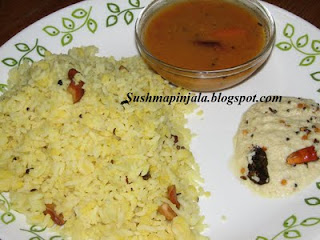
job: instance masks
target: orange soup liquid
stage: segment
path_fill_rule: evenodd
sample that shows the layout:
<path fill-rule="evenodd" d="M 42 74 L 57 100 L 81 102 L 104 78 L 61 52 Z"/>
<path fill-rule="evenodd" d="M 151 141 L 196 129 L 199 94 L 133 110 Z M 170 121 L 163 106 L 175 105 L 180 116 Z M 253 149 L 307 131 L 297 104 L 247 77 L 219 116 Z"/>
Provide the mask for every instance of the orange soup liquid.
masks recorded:
<path fill-rule="evenodd" d="M 169 64 L 186 69 L 203 70 L 217 70 L 232 67 L 246 62 L 258 55 L 261 51 L 265 43 L 265 34 L 264 29 L 257 17 L 245 8 L 235 4 L 221 0 L 189 0 L 173 4 L 161 10 L 150 19 L 146 26 L 144 34 L 144 42 L 147 49 L 152 55 Z"/>

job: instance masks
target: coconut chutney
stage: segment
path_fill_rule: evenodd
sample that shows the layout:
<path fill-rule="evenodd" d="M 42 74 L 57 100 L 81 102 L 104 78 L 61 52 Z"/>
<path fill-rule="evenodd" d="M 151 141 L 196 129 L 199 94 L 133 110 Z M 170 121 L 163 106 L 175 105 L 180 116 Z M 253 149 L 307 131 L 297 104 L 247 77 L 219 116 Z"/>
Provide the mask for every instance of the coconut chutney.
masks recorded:
<path fill-rule="evenodd" d="M 282 101 L 275 103 L 257 103 L 250 107 L 248 111 L 244 114 L 240 123 L 239 128 L 234 138 L 234 154 L 231 165 L 237 178 L 252 190 L 261 195 L 268 197 L 283 197 L 298 192 L 307 186 L 320 176 L 320 162 L 317 157 L 320 156 L 320 112 L 319 104 L 312 100 L 288 97 L 282 97 Z"/>

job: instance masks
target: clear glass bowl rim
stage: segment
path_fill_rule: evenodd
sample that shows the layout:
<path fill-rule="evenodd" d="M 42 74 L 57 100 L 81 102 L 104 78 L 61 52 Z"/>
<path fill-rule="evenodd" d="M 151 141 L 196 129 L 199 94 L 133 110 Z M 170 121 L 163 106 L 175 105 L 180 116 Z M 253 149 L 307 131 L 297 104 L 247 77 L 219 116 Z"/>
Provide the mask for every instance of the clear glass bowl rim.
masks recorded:
<path fill-rule="evenodd" d="M 276 29 L 275 22 L 271 14 L 268 9 L 264 7 L 261 3 L 256 0 L 240 0 L 240 2 L 246 2 L 250 8 L 250 5 L 255 6 L 264 14 L 263 16 L 268 24 L 268 30 L 270 31 L 270 35 L 266 44 L 263 49 L 258 55 L 246 62 L 242 64 L 229 68 L 217 70 L 199 70 L 187 69 L 175 66 L 167 63 L 159 59 L 151 54 L 144 46 L 140 37 L 139 26 L 141 22 L 143 16 L 153 5 L 162 0 L 154 0 L 148 4 L 140 13 L 136 21 L 135 26 L 135 37 L 139 51 L 141 48 L 143 52 L 154 61 L 168 69 L 172 69 L 176 72 L 183 72 L 187 74 L 201 74 L 203 78 L 203 76 L 208 75 L 208 78 L 212 78 L 212 75 L 217 74 L 223 76 L 223 74 L 230 75 L 227 73 L 233 72 L 237 72 L 238 69 L 241 72 L 260 62 L 261 57 L 262 58 L 272 49 L 275 42 Z"/>

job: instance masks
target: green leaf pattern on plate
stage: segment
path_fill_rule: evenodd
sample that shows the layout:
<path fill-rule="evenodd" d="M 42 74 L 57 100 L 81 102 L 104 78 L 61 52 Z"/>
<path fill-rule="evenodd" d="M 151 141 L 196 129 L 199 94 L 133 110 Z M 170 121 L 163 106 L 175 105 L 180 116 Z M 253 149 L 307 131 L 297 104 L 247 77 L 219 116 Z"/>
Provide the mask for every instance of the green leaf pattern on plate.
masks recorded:
<path fill-rule="evenodd" d="M 289 231 L 285 231 L 283 235 L 285 238 L 289 239 L 293 239 L 301 237 L 301 235 L 300 231 L 296 230 L 287 230 Z"/>
<path fill-rule="evenodd" d="M 19 229 L 22 231 L 27 232 L 33 235 L 29 240 L 45 240 L 47 239 L 43 237 L 39 234 L 47 229 L 46 228 L 45 226 L 44 228 L 39 226 L 34 225 L 29 228 L 31 229 Z M 59 235 L 56 235 L 51 237 L 50 236 L 49 240 L 64 240 L 64 238 L 63 237 Z"/>
<path fill-rule="evenodd" d="M 315 72 L 310 74 L 310 76 L 311 76 L 313 80 L 318 81 L 320 81 L 320 70 L 319 72 Z"/>
<path fill-rule="evenodd" d="M 67 33 L 64 35 L 63 36 L 61 40 L 62 47 L 63 46 L 67 45 L 72 42 L 73 38 L 72 34 L 68 33 Z"/>
<path fill-rule="evenodd" d="M 122 11 L 120 7 L 118 4 L 114 3 L 107 3 L 107 7 L 108 11 L 112 13 L 111 15 L 107 16 L 106 23 L 106 27 L 110 27 L 115 25 L 118 23 L 118 19 L 123 13 L 123 18 L 126 24 L 129 25 L 133 22 L 134 18 L 134 14 L 133 11 L 136 10 L 144 8 L 140 6 L 140 0 L 128 0 L 130 7 L 123 10 Z"/>
<path fill-rule="evenodd" d="M 16 60 L 13 58 L 9 57 L 4 59 L 3 58 L 2 63 L 10 67 L 12 67 L 18 64 L 17 60 Z"/>
<path fill-rule="evenodd" d="M 283 36 L 287 38 L 287 40 L 286 41 L 282 41 L 276 44 L 275 46 L 279 49 L 283 51 L 288 51 L 292 49 L 294 49 L 298 52 L 303 55 L 303 58 L 299 61 L 299 66 L 305 67 L 310 66 L 315 62 L 317 58 L 320 54 L 320 40 L 314 38 L 311 42 L 308 33 L 298 37 L 297 38 L 295 42 L 294 40 L 295 28 L 292 24 L 288 23 L 287 23 L 283 30 Z M 311 78 L 316 81 L 320 81 L 320 71 L 310 73 Z M 309 47 L 309 51 L 305 49 L 305 48 Z M 318 92 L 320 92 L 320 89 L 318 89 Z"/>
<path fill-rule="evenodd" d="M 53 26 L 50 25 L 43 28 L 43 31 L 47 33 L 48 35 L 53 37 L 57 36 L 61 34 L 62 35 L 61 40 L 61 46 L 65 46 L 71 43 L 73 39 L 73 33 L 79 30 L 85 26 L 86 26 L 89 31 L 94 34 L 96 31 L 98 27 L 97 23 L 94 19 L 90 18 L 92 7 L 90 7 L 88 11 L 82 8 L 78 8 L 74 10 L 71 14 L 71 18 L 69 17 L 63 17 L 62 19 L 62 23 L 63 29 L 58 29 L 57 27 Z M 82 21 L 77 27 L 77 21 Z"/>
<path fill-rule="evenodd" d="M 74 10 L 71 15 L 75 18 L 79 19 L 83 18 L 87 16 L 88 12 L 82 8 L 77 8 L 79 9 Z"/>
<path fill-rule="evenodd" d="M 269 240 L 265 237 L 259 236 L 255 239 L 258 240 Z"/>
<path fill-rule="evenodd" d="M 7 84 L 0 84 L 0 92 L 3 93 L 7 88 Z M 1 204 L 1 199 L 0 202 Z"/>
<path fill-rule="evenodd" d="M 18 51 L 23 53 L 23 55 L 18 59 L 12 58 L 14 57 L 9 57 L 2 59 L 2 63 L 9 67 L 19 66 L 23 61 L 27 61 L 31 63 L 34 61 L 30 56 L 31 53 L 35 50 L 37 51 L 35 51 L 40 57 L 44 57 L 44 54 L 46 50 L 46 48 L 38 44 L 38 39 L 36 39 L 35 44 L 32 46 L 31 46 L 26 43 L 22 43 L 22 42 L 15 44 L 15 47 Z M 1 90 L 2 89 L 0 85 L 0 92 Z"/>
<path fill-rule="evenodd" d="M 36 50 L 39 55 L 39 56 L 44 57 L 44 54 L 46 50 L 43 46 L 37 46 Z"/>
<path fill-rule="evenodd" d="M 302 36 L 297 39 L 296 44 L 298 48 L 300 48 L 304 47 L 308 44 L 309 40 L 309 36 L 306 34 Z"/>
<path fill-rule="evenodd" d="M 68 18 L 62 18 L 62 22 L 64 27 L 70 30 L 73 30 L 75 26 L 75 24 L 73 20 Z"/>
<path fill-rule="evenodd" d="M 7 225 L 15 221 L 16 217 L 15 216 L 11 211 L 11 205 L 10 203 L 5 196 L 1 193 L 0 194 L 0 204 L 4 209 L 4 213 L 0 214 L 0 224 L 2 223 Z"/>
<path fill-rule="evenodd" d="M 97 23 L 94 19 L 90 18 L 92 7 L 90 7 L 88 11 L 82 8 L 75 9 L 71 14 L 72 19 L 66 17 L 62 18 L 62 24 L 65 29 L 61 30 L 54 26 L 49 25 L 43 28 L 43 31 L 47 33 L 50 36 L 55 37 L 62 33 L 61 45 L 65 46 L 71 43 L 73 39 L 73 33 L 86 26 L 91 33 L 95 33 L 98 27 Z M 310 45 L 313 52 L 307 52 L 303 50 L 310 42 L 309 35 L 307 34 L 298 37 L 294 43 L 293 39 L 295 32 L 295 27 L 288 22 L 283 30 L 283 34 L 288 40 L 277 43 L 276 47 L 283 51 L 287 51 L 294 49 L 304 55 L 299 64 L 301 66 L 311 66 L 315 61 L 317 56 L 320 55 L 320 40 L 312 40 Z M 320 218 L 316 217 L 309 217 L 303 220 L 299 224 L 296 215 L 292 215 L 283 222 L 284 229 L 269 240 L 273 240 L 283 237 L 287 239 L 296 239 L 302 236 L 301 232 L 296 228 L 301 227 L 309 227 L 314 226 L 320 223 Z M 115 3 L 107 3 L 107 8 L 112 14 L 106 17 L 106 26 L 109 27 L 116 25 L 118 23 L 118 19 L 123 13 L 123 19 L 126 24 L 129 25 L 134 21 L 134 10 L 143 9 L 140 5 L 140 0 L 128 0 L 130 7 L 123 10 Z M 2 59 L 2 63 L 9 67 L 19 66 L 24 60 L 33 62 L 32 58 L 27 56 L 36 49 L 37 54 L 43 58 L 46 50 L 45 47 L 38 45 L 38 38 L 35 43 L 32 47 L 25 43 L 19 43 L 15 44 L 15 48 L 20 52 L 25 53 L 18 59 L 10 57 Z M 0 192 L 0 205 L 4 205 L 5 212 L 0 215 L 0 222 L 7 225 L 15 221 L 15 216 L 11 211 L 11 204 Z M 47 229 L 36 226 L 31 226 L 30 229 L 20 229 L 21 231 L 30 232 L 33 236 L 28 240 L 33 240 L 37 239 L 42 240 L 46 240 L 39 234 Z M 308 206 L 315 206 L 320 205 L 320 198 L 316 197 L 310 197 L 303 200 Z M 320 81 L 320 71 L 309 74 L 313 80 Z M 63 240 L 63 237 L 56 235 L 49 238 L 49 240 Z M 86 19 L 77 28 L 75 20 Z M 0 92 L 5 91 L 7 84 L 0 84 Z M 255 240 L 268 240 L 270 239 L 262 236 L 257 236 Z M 316 185 L 319 190 L 320 188 L 320 181 Z"/>
<path fill-rule="evenodd" d="M 21 52 L 26 52 L 30 50 L 29 46 L 27 44 L 23 43 L 18 43 L 16 44 L 15 45 L 16 49 Z"/>
<path fill-rule="evenodd" d="M 118 17 L 114 15 L 111 15 L 107 17 L 106 26 L 109 27 L 115 25 L 118 21 Z"/>
<path fill-rule="evenodd" d="M 267 238 L 263 236 L 257 236 L 255 240 L 272 240 L 281 239 L 281 237 L 285 238 L 286 239 L 297 239 L 302 237 L 302 235 L 300 231 L 304 229 L 306 227 L 311 227 L 316 225 L 320 223 L 320 216 L 318 217 L 309 217 L 301 221 L 300 223 L 295 215 L 292 215 L 285 220 L 284 219 L 283 225 L 284 229 L 273 237 L 271 238 Z M 320 199 L 316 197 L 310 197 L 303 200 L 307 205 L 311 206 L 315 206 L 320 204 Z M 320 182 L 317 182 L 316 185 L 317 189 L 320 190 Z"/>
<path fill-rule="evenodd" d="M 289 51 L 292 47 L 292 45 L 290 43 L 286 42 L 281 42 L 275 45 L 281 50 L 284 51 Z"/>
<path fill-rule="evenodd" d="M 98 26 L 96 21 L 90 18 L 87 23 L 87 26 L 89 30 L 93 33 L 96 31 Z"/>
<path fill-rule="evenodd" d="M 320 41 L 318 40 L 313 40 L 312 42 L 312 46 L 311 44 L 313 51 L 318 52 L 320 53 Z"/>
<path fill-rule="evenodd" d="M 296 223 L 297 219 L 295 215 L 290 216 L 288 219 L 287 219 L 284 221 L 283 226 L 286 228 L 291 227 Z"/>
<path fill-rule="evenodd" d="M 301 226 L 313 226 L 319 223 L 320 222 L 320 218 L 313 217 L 309 217 L 311 218 L 308 218 L 304 220 L 301 222 Z"/>
<path fill-rule="evenodd" d="M 43 28 L 43 32 L 44 30 L 48 35 L 52 36 L 56 36 L 59 35 L 60 32 L 56 27 L 52 26 L 47 26 Z"/>
<path fill-rule="evenodd" d="M 304 58 L 303 58 L 300 63 L 299 65 L 302 66 L 308 66 L 312 64 L 315 60 L 316 59 L 315 56 L 308 56 Z"/>
<path fill-rule="evenodd" d="M 132 22 L 134 18 L 134 14 L 130 11 L 126 11 L 125 15 L 124 16 L 125 21 L 128 26 L 131 22 Z"/>
<path fill-rule="evenodd" d="M 320 199 L 316 197 L 309 197 L 311 198 L 306 198 L 305 201 L 305 203 L 311 206 L 315 206 L 320 204 Z"/>
<path fill-rule="evenodd" d="M 288 23 L 285 27 L 283 31 L 283 35 L 288 38 L 292 38 L 293 34 L 294 36 L 295 28 L 292 24 Z"/>

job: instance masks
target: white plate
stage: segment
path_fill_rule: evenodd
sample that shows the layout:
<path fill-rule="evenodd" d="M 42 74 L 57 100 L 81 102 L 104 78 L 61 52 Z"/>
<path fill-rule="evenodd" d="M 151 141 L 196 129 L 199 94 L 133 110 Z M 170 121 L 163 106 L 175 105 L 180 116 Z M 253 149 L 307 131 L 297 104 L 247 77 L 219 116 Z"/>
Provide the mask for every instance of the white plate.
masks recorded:
<path fill-rule="evenodd" d="M 203 103 L 204 116 L 203 120 L 191 116 L 189 125 L 197 135 L 192 144 L 192 150 L 201 168 L 202 175 L 205 179 L 205 189 L 212 192 L 212 197 L 207 199 L 201 199 L 201 209 L 210 227 L 204 233 L 212 239 L 225 240 L 266 240 L 294 239 L 313 240 L 320 239 L 320 186 L 315 183 L 304 191 L 294 196 L 284 199 L 267 199 L 256 196 L 244 187 L 231 173 L 229 169 L 229 162 L 232 152 L 232 138 L 235 133 L 242 114 L 252 103 L 245 103 L 241 105 L 228 105 L 224 103 Z M 118 58 L 137 54 L 134 39 L 134 23 L 141 8 L 147 4 L 149 0 L 112 0 L 102 1 L 96 0 L 82 2 L 56 12 L 40 20 L 15 36 L 0 48 L 0 83 L 5 84 L 8 71 L 14 65 L 18 65 L 23 58 L 37 60 L 42 59 L 43 47 L 54 53 L 65 53 L 69 49 L 76 46 L 95 45 L 100 48 L 100 55 L 112 55 Z M 319 97 L 320 63 L 320 33 L 318 29 L 296 16 L 272 5 L 264 3 L 274 16 L 277 29 L 277 44 L 269 60 L 259 72 L 242 84 L 234 88 L 221 92 L 225 96 L 238 95 L 284 95 L 311 98 L 317 101 Z M 13 211 L 7 202 L 7 212 L 0 211 L 0 240 L 33 239 L 49 239 L 56 234 L 48 231 L 27 225 L 23 216 Z M 5 194 L 0 195 L 0 201 L 6 201 Z"/>

